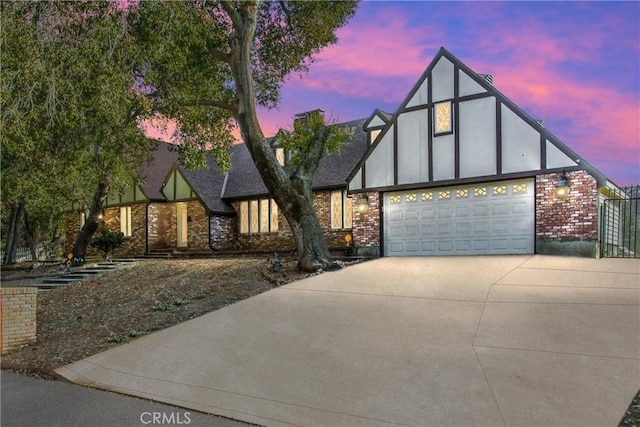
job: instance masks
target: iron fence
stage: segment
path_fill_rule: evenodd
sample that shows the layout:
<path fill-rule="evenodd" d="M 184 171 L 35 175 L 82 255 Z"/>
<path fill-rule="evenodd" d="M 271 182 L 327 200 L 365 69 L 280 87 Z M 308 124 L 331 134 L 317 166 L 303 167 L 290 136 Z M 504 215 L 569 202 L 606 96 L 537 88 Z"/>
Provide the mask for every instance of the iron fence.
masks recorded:
<path fill-rule="evenodd" d="M 602 257 L 629 258 L 640 258 L 640 197 L 637 186 L 621 194 L 608 199 L 603 200 L 600 210 L 600 252 Z"/>

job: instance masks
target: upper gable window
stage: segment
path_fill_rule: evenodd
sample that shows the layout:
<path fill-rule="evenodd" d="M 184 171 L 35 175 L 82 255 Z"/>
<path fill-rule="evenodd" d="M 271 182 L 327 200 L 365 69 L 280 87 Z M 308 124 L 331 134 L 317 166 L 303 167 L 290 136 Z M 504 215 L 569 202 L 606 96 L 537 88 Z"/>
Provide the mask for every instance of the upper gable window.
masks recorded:
<path fill-rule="evenodd" d="M 276 148 L 276 152 L 275 150 L 277 160 L 280 165 L 283 166 L 285 165 L 285 153 L 284 148 Z"/>
<path fill-rule="evenodd" d="M 381 133 L 382 129 L 375 129 L 377 130 L 372 130 L 369 132 L 370 136 L 370 139 L 369 144 L 373 143 L 380 133 Z"/>
<path fill-rule="evenodd" d="M 453 132 L 452 119 L 452 108 L 451 101 L 446 101 L 434 104 L 434 134 L 437 135 L 452 133 Z"/>

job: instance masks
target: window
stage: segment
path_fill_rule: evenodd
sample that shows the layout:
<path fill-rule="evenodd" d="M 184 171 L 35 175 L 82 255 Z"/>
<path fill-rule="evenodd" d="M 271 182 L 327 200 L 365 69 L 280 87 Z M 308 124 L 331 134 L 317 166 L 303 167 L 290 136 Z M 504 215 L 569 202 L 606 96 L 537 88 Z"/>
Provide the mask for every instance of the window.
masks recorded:
<path fill-rule="evenodd" d="M 353 209 L 352 199 L 348 197 L 346 191 L 333 191 L 330 196 L 331 208 L 331 228 L 335 229 L 352 228 L 352 207 Z"/>
<path fill-rule="evenodd" d="M 270 199 L 255 199 L 257 200 L 243 201 L 239 203 L 239 215 L 240 217 L 239 226 L 241 234 L 252 234 L 273 232 L 278 231 L 278 207 L 274 200 Z"/>
<path fill-rule="evenodd" d="M 124 235 L 125 237 L 129 237 L 132 235 L 131 218 L 131 206 L 125 206 L 120 208 L 120 230 Z"/>
<path fill-rule="evenodd" d="M 435 135 L 451 133 L 453 132 L 452 124 L 452 120 L 451 101 L 436 103 L 434 107 L 434 133 Z"/>
<path fill-rule="evenodd" d="M 276 148 L 276 156 L 278 163 L 282 166 L 286 165 L 285 164 L 285 153 L 283 148 Z"/>
<path fill-rule="evenodd" d="M 369 144 L 373 143 L 380 133 L 381 133 L 382 129 L 377 129 L 375 130 L 371 130 L 370 133 L 370 139 Z"/>

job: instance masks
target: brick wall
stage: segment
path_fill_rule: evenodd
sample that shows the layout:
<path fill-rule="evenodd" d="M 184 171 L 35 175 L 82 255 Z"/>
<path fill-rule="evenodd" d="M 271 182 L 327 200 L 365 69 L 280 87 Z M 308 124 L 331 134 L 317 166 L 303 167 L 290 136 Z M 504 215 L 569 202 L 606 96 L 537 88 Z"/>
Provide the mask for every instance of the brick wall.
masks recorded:
<path fill-rule="evenodd" d="M 113 250 L 109 256 L 113 258 L 122 258 L 145 254 L 146 232 L 146 203 L 140 204 L 131 204 L 131 236 L 126 237 L 122 246 Z M 121 206 L 106 208 L 104 212 L 104 225 L 111 231 L 121 231 Z"/>
<path fill-rule="evenodd" d="M 536 177 L 536 252 L 541 253 L 560 253 L 572 255 L 578 255 L 593 256 L 598 233 L 597 226 L 598 222 L 597 205 L 597 184 L 596 179 L 584 171 L 566 173 L 569 180 L 570 190 L 569 196 L 565 199 L 561 199 L 556 196 L 556 185 L 562 174 L 554 174 L 540 175 Z"/>
<path fill-rule="evenodd" d="M 35 341 L 36 335 L 37 288 L 15 287 L 17 288 L 0 288 L 0 353 L 4 354 L 26 343 Z"/>
<path fill-rule="evenodd" d="M 174 247 L 177 239 L 176 234 L 176 228 L 171 225 L 175 222 L 176 210 L 175 205 L 164 203 L 150 203 L 148 213 L 148 241 L 150 250 L 160 250 Z"/>
<path fill-rule="evenodd" d="M 64 247 L 65 253 L 70 252 L 77 237 L 80 227 L 80 212 L 68 212 L 65 216 L 65 243 Z"/>
<path fill-rule="evenodd" d="M 225 216 L 214 216 L 216 215 L 210 217 L 210 233 L 211 245 L 214 250 L 224 251 L 237 249 L 236 237 L 237 231 L 237 217 Z"/>
<path fill-rule="evenodd" d="M 380 197 L 379 193 L 366 193 L 369 205 L 368 213 L 364 214 L 359 214 L 356 200 L 361 195 L 354 195 L 353 216 L 353 239 L 354 245 L 360 253 L 362 248 L 374 248 L 379 249 L 380 243 Z"/>
<path fill-rule="evenodd" d="M 209 219 L 204 207 L 199 200 L 187 201 L 187 214 L 190 219 L 187 228 L 188 232 L 187 249 L 189 251 L 209 251 Z"/>
<path fill-rule="evenodd" d="M 239 224 L 237 218 L 232 224 L 235 242 L 234 249 L 252 251 L 261 251 L 268 252 L 276 250 L 281 251 L 291 251 L 295 250 L 295 242 L 290 228 L 283 214 L 279 210 L 278 221 L 278 231 L 269 233 L 239 234 Z M 313 203 L 319 219 L 321 227 L 330 249 L 342 249 L 348 247 L 345 241 L 345 236 L 351 233 L 351 229 L 331 229 L 331 215 L 330 198 L 331 192 L 316 192 L 313 197 Z M 231 203 L 236 211 L 240 213 L 239 202 Z"/>

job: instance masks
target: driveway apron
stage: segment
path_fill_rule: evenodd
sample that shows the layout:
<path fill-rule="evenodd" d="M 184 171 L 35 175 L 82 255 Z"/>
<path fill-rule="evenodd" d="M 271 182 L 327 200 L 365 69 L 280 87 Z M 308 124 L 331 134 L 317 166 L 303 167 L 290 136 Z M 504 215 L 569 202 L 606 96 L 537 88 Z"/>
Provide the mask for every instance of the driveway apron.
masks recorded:
<path fill-rule="evenodd" d="M 536 256 L 385 258 L 326 273 L 284 286 L 58 369 L 57 374 L 73 382 L 264 425 L 616 425 L 640 386 L 640 260 L 592 259 Z"/>

